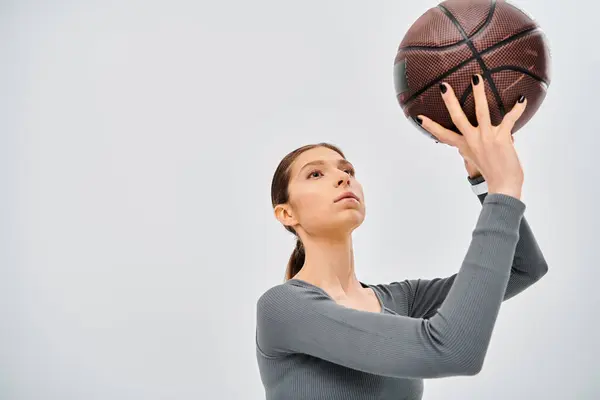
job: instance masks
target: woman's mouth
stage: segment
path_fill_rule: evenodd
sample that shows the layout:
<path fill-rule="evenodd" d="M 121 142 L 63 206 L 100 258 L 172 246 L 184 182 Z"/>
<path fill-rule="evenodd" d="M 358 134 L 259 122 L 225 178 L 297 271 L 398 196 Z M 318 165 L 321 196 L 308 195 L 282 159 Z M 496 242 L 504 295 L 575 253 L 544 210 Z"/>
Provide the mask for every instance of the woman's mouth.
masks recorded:
<path fill-rule="evenodd" d="M 358 196 L 351 192 L 345 192 L 338 196 L 334 202 L 338 202 L 344 200 L 360 202 Z"/>

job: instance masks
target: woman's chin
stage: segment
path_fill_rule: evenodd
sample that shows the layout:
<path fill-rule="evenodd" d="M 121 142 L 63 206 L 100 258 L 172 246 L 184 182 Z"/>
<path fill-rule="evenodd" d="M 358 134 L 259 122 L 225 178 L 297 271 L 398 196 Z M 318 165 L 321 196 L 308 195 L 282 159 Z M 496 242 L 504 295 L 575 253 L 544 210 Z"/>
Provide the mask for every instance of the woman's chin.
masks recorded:
<path fill-rule="evenodd" d="M 310 223 L 304 221 L 307 231 L 316 234 L 316 232 L 320 232 L 320 234 L 332 234 L 336 235 L 350 233 L 355 229 L 361 225 L 364 220 L 365 216 L 363 209 L 355 208 L 345 208 L 347 209 L 337 210 L 326 215 L 312 215 Z"/>
<path fill-rule="evenodd" d="M 355 209 L 347 209 L 340 213 L 339 218 L 334 225 L 337 225 L 339 230 L 351 231 L 355 229 L 363 223 L 365 216 L 361 210 Z"/>

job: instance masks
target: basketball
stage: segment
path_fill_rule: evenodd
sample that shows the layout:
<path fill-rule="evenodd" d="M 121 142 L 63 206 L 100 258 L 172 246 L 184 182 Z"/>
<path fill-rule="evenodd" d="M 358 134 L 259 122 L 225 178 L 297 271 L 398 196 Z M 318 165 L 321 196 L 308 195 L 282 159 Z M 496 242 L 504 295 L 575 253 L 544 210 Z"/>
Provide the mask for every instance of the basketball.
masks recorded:
<path fill-rule="evenodd" d="M 422 128 L 414 119 L 421 114 L 460 134 L 451 119 L 440 93 L 440 84 L 445 81 L 453 88 L 467 117 L 473 125 L 477 126 L 471 79 L 473 74 L 479 73 L 484 80 L 492 125 L 499 125 L 505 114 L 511 110 L 522 94 L 527 98 L 527 107 L 512 130 L 513 134 L 525 125 L 535 114 L 544 100 L 550 81 L 550 52 L 544 33 L 535 21 L 515 5 L 503 0 L 447 0 L 425 12 L 408 30 L 398 48 L 394 63 L 394 85 L 397 99 L 405 114 L 423 134 L 435 140 L 434 136 Z"/>

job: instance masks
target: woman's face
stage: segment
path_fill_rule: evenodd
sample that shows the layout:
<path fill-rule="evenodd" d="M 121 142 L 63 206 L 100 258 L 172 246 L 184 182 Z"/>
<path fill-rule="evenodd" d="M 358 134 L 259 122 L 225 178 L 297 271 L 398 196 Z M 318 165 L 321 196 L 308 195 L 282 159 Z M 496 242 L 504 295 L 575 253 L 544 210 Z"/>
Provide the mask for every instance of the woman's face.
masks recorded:
<path fill-rule="evenodd" d="M 364 221 L 366 209 L 362 187 L 355 177 L 354 167 L 338 153 L 326 147 L 317 147 L 301 153 L 291 165 L 289 187 L 289 202 L 285 211 L 277 214 L 286 216 L 282 222 L 295 228 L 297 233 L 302 230 L 311 235 L 324 236 L 336 236 L 349 234 Z M 349 192 L 357 197 L 357 199 L 348 198 L 339 200 L 340 196 Z"/>

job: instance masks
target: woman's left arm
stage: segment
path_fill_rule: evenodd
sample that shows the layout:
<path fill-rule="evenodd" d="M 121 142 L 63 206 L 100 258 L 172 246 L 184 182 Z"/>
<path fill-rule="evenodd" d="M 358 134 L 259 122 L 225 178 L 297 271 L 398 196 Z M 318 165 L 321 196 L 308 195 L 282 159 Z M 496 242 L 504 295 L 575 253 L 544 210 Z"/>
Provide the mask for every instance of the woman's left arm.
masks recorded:
<path fill-rule="evenodd" d="M 526 289 L 542 278 L 548 272 L 548 267 L 540 248 L 524 215 L 519 228 L 519 238 L 516 248 L 506 292 L 503 301 L 508 300 Z M 409 316 L 414 317 L 426 318 L 435 313 L 437 309 L 443 302 L 454 281 L 456 274 L 446 278 L 406 280 L 407 295 L 410 299 Z M 487 186 L 485 180 L 481 175 L 475 178 L 467 177 L 472 186 L 474 192 L 482 204 L 487 194 Z"/>

